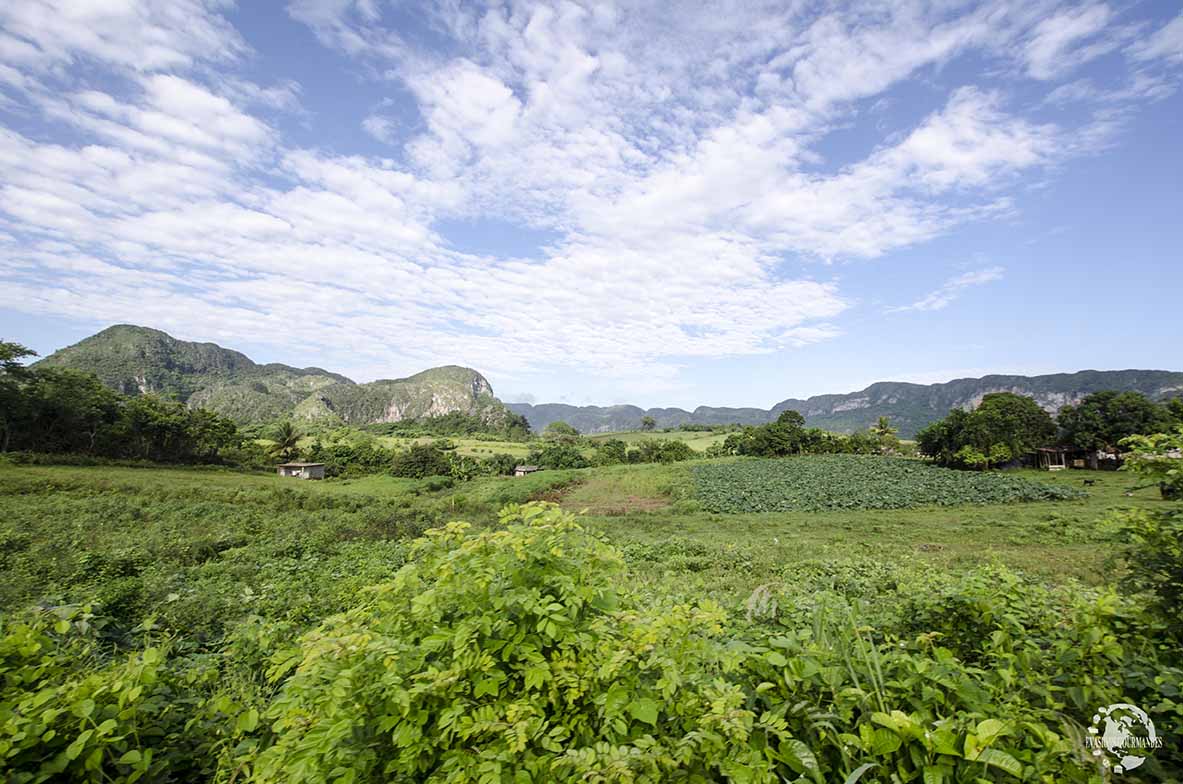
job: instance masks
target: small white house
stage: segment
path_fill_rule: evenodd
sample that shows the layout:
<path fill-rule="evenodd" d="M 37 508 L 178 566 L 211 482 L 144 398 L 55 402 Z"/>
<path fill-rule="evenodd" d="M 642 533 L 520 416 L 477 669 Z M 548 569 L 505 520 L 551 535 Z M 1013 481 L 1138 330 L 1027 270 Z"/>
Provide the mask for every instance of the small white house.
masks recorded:
<path fill-rule="evenodd" d="M 279 476 L 291 477 L 301 479 L 325 479 L 325 465 L 321 463 L 297 462 L 291 462 L 278 465 L 277 472 Z"/>
<path fill-rule="evenodd" d="M 536 472 L 540 470 L 539 466 L 527 465 L 517 465 L 514 470 L 514 476 L 519 477 L 524 476 L 530 473 Z"/>

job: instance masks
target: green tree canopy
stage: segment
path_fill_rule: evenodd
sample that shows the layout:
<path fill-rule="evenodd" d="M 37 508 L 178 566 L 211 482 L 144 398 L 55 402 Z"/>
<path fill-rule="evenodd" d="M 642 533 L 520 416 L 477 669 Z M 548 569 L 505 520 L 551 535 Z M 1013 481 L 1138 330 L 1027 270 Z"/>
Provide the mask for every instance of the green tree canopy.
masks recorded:
<path fill-rule="evenodd" d="M 1147 435 L 1166 431 L 1171 423 L 1171 415 L 1167 408 L 1152 401 L 1141 393 L 1104 391 L 1088 395 L 1076 406 L 1064 406 L 1059 413 L 1060 439 L 1064 444 L 1087 450 L 1117 449 L 1122 440 L 1134 435 Z"/>
<path fill-rule="evenodd" d="M 945 465 L 957 465 L 965 467 L 988 467 L 1020 457 L 1049 442 L 1055 437 L 1056 429 L 1052 417 L 1031 398 L 1010 393 L 992 393 L 984 396 L 980 404 L 971 412 L 954 408 L 945 419 L 933 423 L 917 434 L 919 451 Z"/>
<path fill-rule="evenodd" d="M 547 440 L 558 441 L 574 441 L 580 436 L 580 432 L 573 426 L 561 420 L 549 423 L 543 430 L 542 437 Z"/>

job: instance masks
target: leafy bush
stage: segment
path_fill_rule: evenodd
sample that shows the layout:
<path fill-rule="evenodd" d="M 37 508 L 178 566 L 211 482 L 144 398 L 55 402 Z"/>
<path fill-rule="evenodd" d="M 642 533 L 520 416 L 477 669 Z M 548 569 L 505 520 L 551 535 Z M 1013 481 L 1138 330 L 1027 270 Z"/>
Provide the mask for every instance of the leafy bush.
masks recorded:
<path fill-rule="evenodd" d="M 450 475 L 452 463 L 449 454 L 434 443 L 414 444 L 405 452 L 396 455 L 391 464 L 390 474 L 399 477 L 421 479 L 425 477 Z"/>
<path fill-rule="evenodd" d="M 1153 599 L 1154 605 L 1176 636 L 1183 642 L 1183 617 L 1178 613 L 1183 606 L 1183 504 L 1171 504 L 1162 510 L 1147 511 L 1137 510 L 1123 513 L 1119 516 L 1120 532 L 1128 543 L 1124 554 L 1129 570 L 1123 581 L 1124 588 L 1138 592 L 1147 592 Z"/>
<path fill-rule="evenodd" d="M 1069 716 L 1086 722 L 1096 706 L 1125 699 L 1123 620 L 1129 610 L 1114 594 L 1040 591 L 1017 576 L 987 572 L 938 583 L 932 595 L 918 597 L 910 627 L 876 629 L 862 624 L 856 605 L 837 602 L 813 614 L 811 625 L 733 627 L 717 606 L 642 601 L 627 592 L 623 563 L 615 550 L 553 506 L 531 505 L 503 511 L 504 530 L 475 532 L 462 523 L 432 532 L 415 547 L 413 561 L 361 607 L 331 620 L 304 638 L 298 651 L 276 655 L 273 677 L 286 680 L 264 717 L 276 733 L 273 744 L 241 760 L 256 781 L 423 780 L 543 782 L 780 781 L 1096 781 L 1097 770 Z M 1150 657 L 1144 666 L 1159 668 L 1158 688 L 1178 689 L 1180 671 Z"/>
<path fill-rule="evenodd" d="M 991 504 L 1024 501 L 1059 500 L 1084 497 L 1082 491 L 996 474 L 974 474 L 930 466 L 910 460 L 886 457 L 831 455 L 702 465 L 692 468 L 697 496 L 707 510 L 717 512 L 815 511 L 827 509 L 888 509 L 966 504 Z"/>
<path fill-rule="evenodd" d="M 568 443 L 557 441 L 548 443 L 540 447 L 535 447 L 526 458 L 525 462 L 546 469 L 574 469 L 588 467 L 589 462 L 575 445 Z"/>
<path fill-rule="evenodd" d="M 1169 500 L 1183 500 L 1183 424 L 1170 433 L 1160 433 L 1147 436 L 1135 435 L 1122 440 L 1121 445 L 1130 450 L 1121 469 L 1136 474 L 1144 479 L 1151 485 L 1158 485 L 1163 498 Z"/>
<path fill-rule="evenodd" d="M 371 573 L 375 588 L 345 590 L 351 608 L 296 639 L 301 622 L 245 617 L 216 649 L 160 640 L 146 627 L 118 638 L 84 607 L 31 611 L 0 623 L 0 753 L 5 781 L 247 781 L 738 782 L 1091 782 L 1108 780 L 1081 740 L 1096 706 L 1126 701 L 1147 708 L 1166 739 L 1183 733 L 1181 647 L 1162 630 L 1170 606 L 1147 615 L 1143 597 L 1074 585 L 1050 587 L 997 567 L 956 574 L 864 559 L 806 561 L 783 570 L 783 585 L 762 587 L 743 621 L 710 603 L 680 603 L 637 592 L 622 553 L 551 504 L 504 508 L 496 529 L 476 530 L 461 522 L 427 532 L 394 576 Z M 630 550 L 631 557 L 707 569 L 722 551 L 693 543 L 657 542 Z M 90 558 L 84 568 L 119 579 L 151 565 L 150 549 Z M 1155 751 L 1138 773 L 1146 780 L 1177 780 L 1183 760 L 1170 746 Z M 519 493 L 531 478 L 490 483 Z M 0 552 L 25 546 L 12 536 L 0 540 Z M 741 553 L 728 568 L 747 569 Z M 356 541 L 358 555 L 375 543 Z M 1148 553 L 1163 542 L 1145 539 Z"/>

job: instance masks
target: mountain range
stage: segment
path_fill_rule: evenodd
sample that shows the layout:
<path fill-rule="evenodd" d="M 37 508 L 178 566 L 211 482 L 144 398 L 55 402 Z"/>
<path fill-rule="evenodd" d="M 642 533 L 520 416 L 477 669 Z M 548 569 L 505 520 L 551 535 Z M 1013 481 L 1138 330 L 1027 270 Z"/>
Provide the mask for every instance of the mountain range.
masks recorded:
<path fill-rule="evenodd" d="M 211 409 L 243 423 L 262 422 L 290 416 L 300 420 L 322 420 L 353 424 L 400 421 L 457 412 L 476 415 L 493 425 L 508 418 L 507 410 L 495 397 L 488 381 L 476 370 L 455 366 L 436 367 L 406 378 L 357 383 L 344 376 L 315 367 L 297 368 L 281 364 L 257 364 L 242 353 L 213 344 L 181 341 L 161 331 L 133 325 L 115 325 L 36 362 L 40 367 L 68 367 L 93 373 L 106 385 L 125 394 L 153 393 L 175 398 L 191 406 Z"/>
<path fill-rule="evenodd" d="M 877 382 L 856 393 L 818 395 L 805 399 L 788 398 L 767 409 L 699 406 L 692 411 L 676 408 L 643 409 L 632 405 L 600 406 L 508 403 L 508 409 L 526 417 L 533 429 L 541 429 L 553 421 L 562 420 L 584 432 L 608 432 L 637 429 L 643 416 L 651 416 L 659 429 L 686 424 L 763 424 L 776 419 L 784 410 L 795 409 L 804 415 L 807 426 L 845 433 L 868 428 L 885 415 L 906 439 L 931 422 L 944 417 L 952 408 L 973 408 L 984 395 L 995 392 L 1010 392 L 1034 398 L 1043 408 L 1053 413 L 1064 405 L 1077 403 L 1089 393 L 1106 390 L 1137 391 L 1157 400 L 1183 394 L 1183 372 L 1153 370 L 1088 371 L 1034 376 L 992 375 L 927 385 L 898 382 Z"/>
<path fill-rule="evenodd" d="M 1183 372 L 1155 370 L 1085 371 L 1037 376 L 993 375 L 928 385 L 882 381 L 857 392 L 784 400 L 767 409 L 699 406 L 692 411 L 676 408 L 640 408 L 629 404 L 604 407 L 549 404 L 501 403 L 487 380 L 477 370 L 456 366 L 435 367 L 407 378 L 360 383 L 317 367 L 297 368 L 279 364 L 258 365 L 243 354 L 214 344 L 182 341 L 156 329 L 117 324 L 37 362 L 45 367 L 70 367 L 95 373 L 107 386 L 127 394 L 156 393 L 175 397 L 191 406 L 210 408 L 244 423 L 267 421 L 282 417 L 361 424 L 419 418 L 457 411 L 481 417 L 491 424 L 503 421 L 507 411 L 523 415 L 537 432 L 559 419 L 586 433 L 634 430 L 647 415 L 661 428 L 690 424 L 759 424 L 771 421 L 787 408 L 801 411 L 808 425 L 840 433 L 868 428 L 881 416 L 887 416 L 906 438 L 955 407 L 970 408 L 991 392 L 1011 392 L 1032 397 L 1051 412 L 1096 390 L 1138 391 L 1154 399 L 1183 395 Z"/>

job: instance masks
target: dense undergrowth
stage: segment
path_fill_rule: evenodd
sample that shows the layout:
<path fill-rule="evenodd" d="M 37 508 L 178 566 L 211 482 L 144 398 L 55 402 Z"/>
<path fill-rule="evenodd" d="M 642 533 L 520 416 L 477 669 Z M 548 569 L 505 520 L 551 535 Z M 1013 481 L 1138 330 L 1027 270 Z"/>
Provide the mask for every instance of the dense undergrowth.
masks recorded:
<path fill-rule="evenodd" d="M 550 504 L 509 505 L 494 524 L 477 529 L 458 522 L 434 529 L 389 558 L 391 575 L 369 589 L 344 586 L 335 599 L 344 609 L 300 636 L 292 619 L 248 612 L 213 646 L 166 632 L 159 620 L 115 632 L 103 606 L 58 605 L 6 617 L 0 638 L 0 764 L 8 781 L 469 781 L 473 782 L 1104 781 L 1109 776 L 1083 745 L 1084 730 L 1097 706 L 1121 701 L 1143 706 L 1169 739 L 1183 732 L 1179 641 L 1155 592 L 1172 579 L 1168 564 L 1145 596 L 1068 584 L 1049 586 L 998 566 L 958 574 L 863 560 L 803 562 L 734 610 L 634 591 L 623 553 Z M 1143 516 L 1135 534 L 1143 543 L 1177 541 L 1181 521 L 1172 512 Z M 1158 750 L 1129 780 L 1167 780 L 1183 771 L 1177 747 Z"/>

